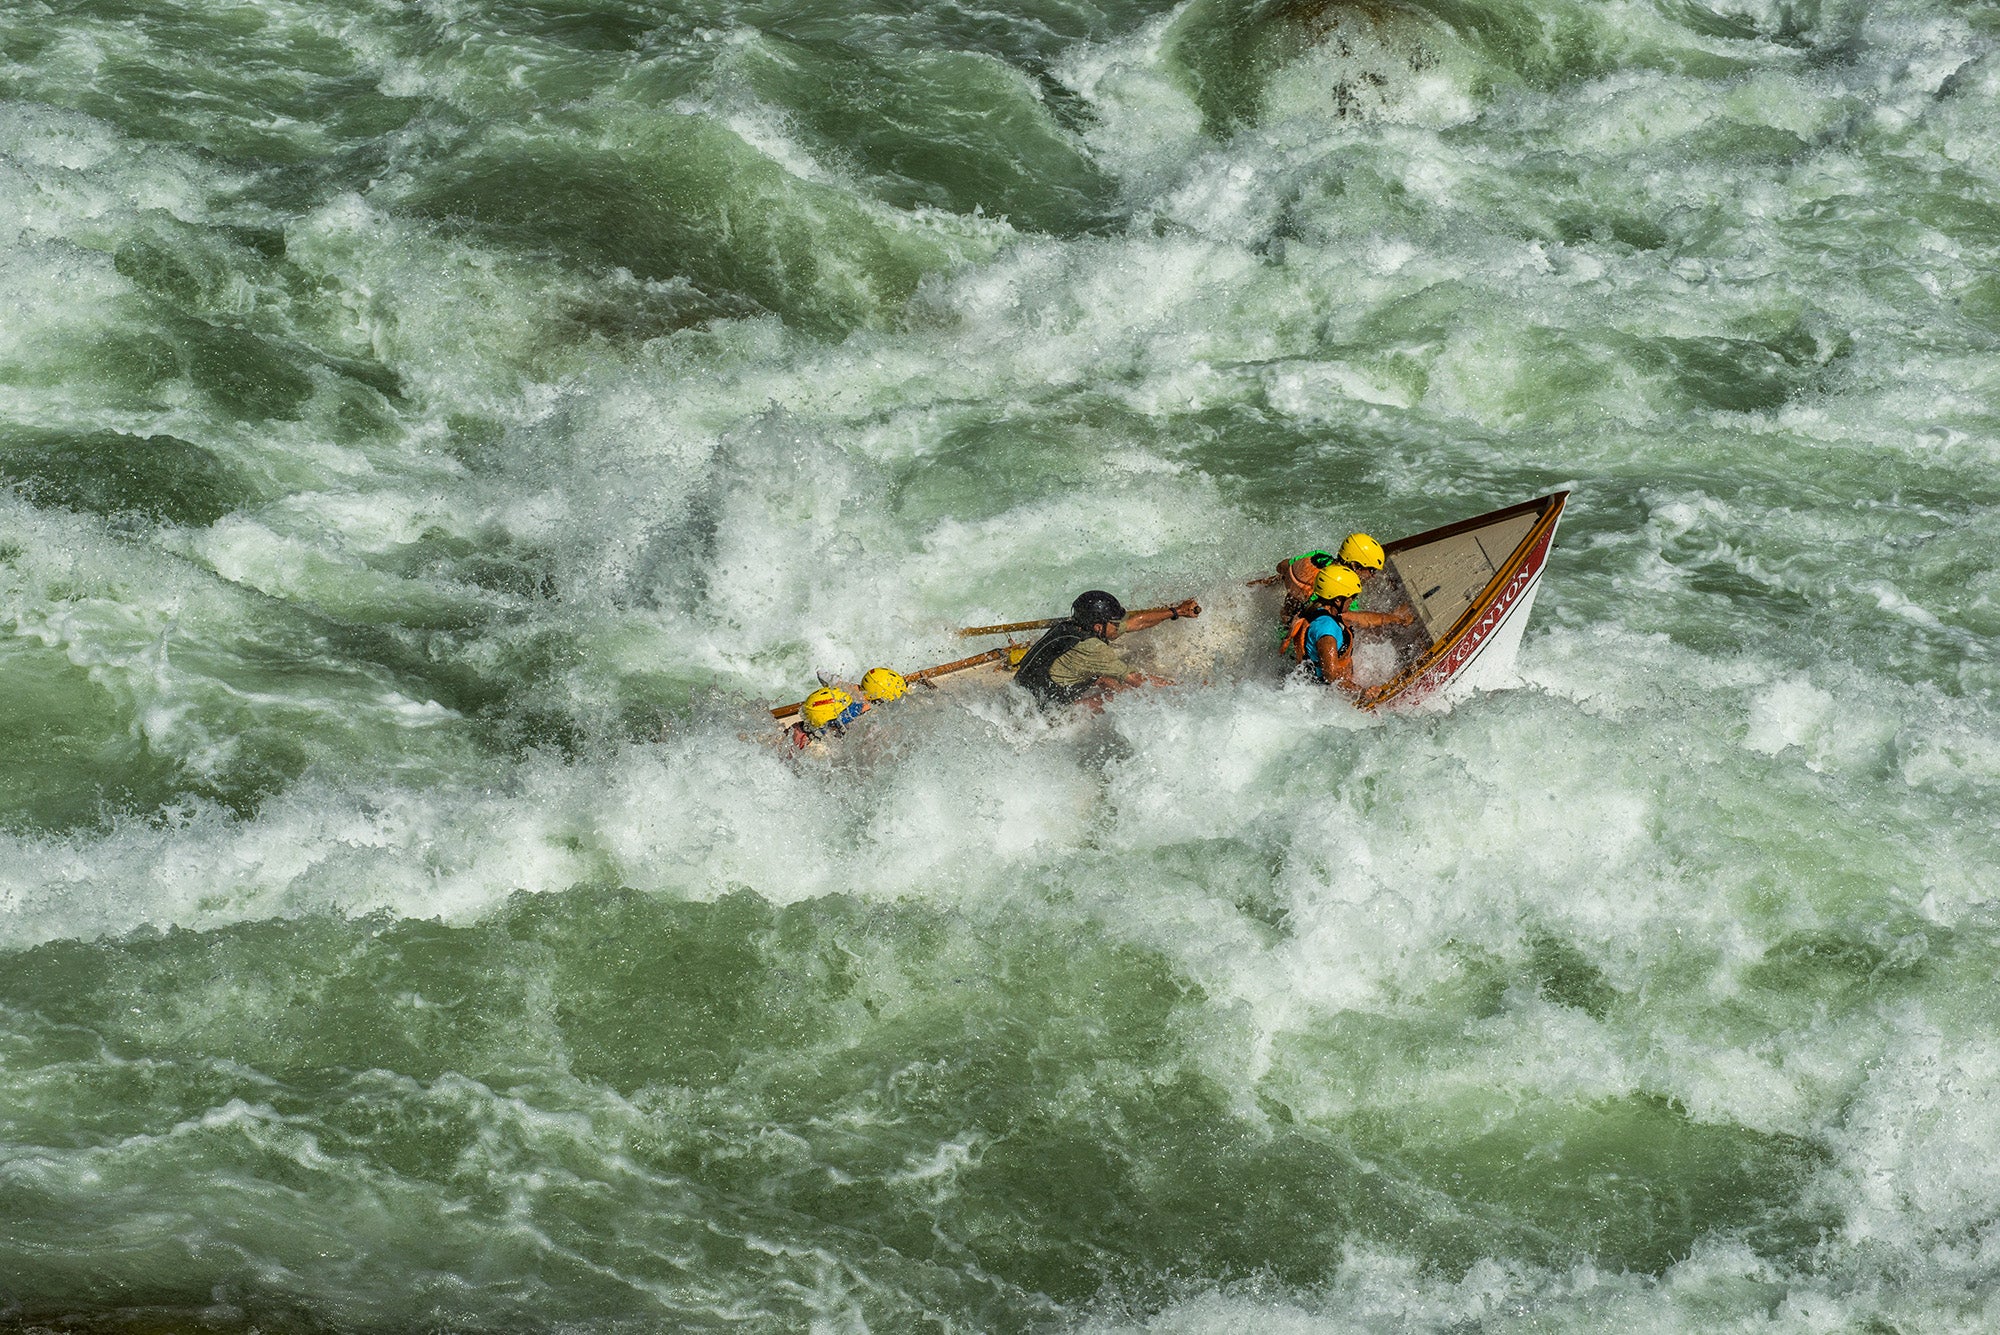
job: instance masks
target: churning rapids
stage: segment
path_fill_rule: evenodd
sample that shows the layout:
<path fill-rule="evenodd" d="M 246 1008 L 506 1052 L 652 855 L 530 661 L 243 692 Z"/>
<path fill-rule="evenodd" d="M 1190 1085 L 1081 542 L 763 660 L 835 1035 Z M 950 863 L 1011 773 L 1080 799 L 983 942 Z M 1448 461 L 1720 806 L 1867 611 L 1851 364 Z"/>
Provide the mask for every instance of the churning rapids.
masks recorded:
<path fill-rule="evenodd" d="M 2000 358 L 2000 5 L 1993 0 L 1025 0 L 1004 8 L 859 0 L 11 0 L 0 28 L 0 1329 L 144 1332 L 1991 1330 L 2000 1320 Z M 1353 528 L 1403 534 L 1567 486 L 1574 493 L 1510 689 L 1425 717 L 1366 717 L 1280 673 L 1243 578 Z M 1181 683 L 1051 726 L 996 687 L 915 698 L 826 755 L 785 755 L 761 710 L 833 672 L 956 657 L 950 626 L 1050 614 L 1093 585 L 1142 604 L 1196 594 L 1211 614 L 1131 641 Z"/>

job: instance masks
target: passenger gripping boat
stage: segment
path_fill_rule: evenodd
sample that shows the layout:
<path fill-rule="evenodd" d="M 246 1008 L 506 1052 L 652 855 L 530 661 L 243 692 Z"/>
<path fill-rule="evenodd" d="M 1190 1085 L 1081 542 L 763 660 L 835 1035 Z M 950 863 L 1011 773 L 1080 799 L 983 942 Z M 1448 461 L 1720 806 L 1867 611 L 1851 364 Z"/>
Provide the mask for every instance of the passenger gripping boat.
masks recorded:
<path fill-rule="evenodd" d="M 1316 581 L 1325 570 L 1338 567 L 1352 571 L 1365 590 L 1384 566 L 1385 552 L 1381 544 L 1369 534 L 1353 531 L 1342 543 L 1337 553 L 1314 550 L 1281 562 L 1274 575 L 1251 581 L 1252 587 L 1279 584 L 1285 592 L 1280 611 L 1281 624 L 1290 624 L 1314 597 Z M 1350 627 L 1360 629 L 1392 624 L 1397 614 L 1364 611 L 1351 606 L 1346 619 Z"/>
<path fill-rule="evenodd" d="M 1361 593 L 1361 583 L 1354 570 L 1335 563 L 1319 570 L 1311 598 L 1293 618 L 1285 640 L 1286 648 L 1317 681 L 1350 692 L 1354 692 L 1353 657 L 1355 630 L 1353 604 Z M 1415 618 L 1405 608 L 1390 616 L 1390 624 L 1407 624 Z"/>

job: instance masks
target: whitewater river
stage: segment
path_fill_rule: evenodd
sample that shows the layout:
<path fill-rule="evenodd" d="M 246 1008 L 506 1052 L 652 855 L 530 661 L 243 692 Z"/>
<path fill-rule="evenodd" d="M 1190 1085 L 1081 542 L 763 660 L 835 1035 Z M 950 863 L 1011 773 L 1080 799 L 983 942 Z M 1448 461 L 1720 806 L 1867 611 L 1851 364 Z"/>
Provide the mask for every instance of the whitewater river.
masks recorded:
<path fill-rule="evenodd" d="M 1139 0 L 9 0 L 0 30 L 0 1328 L 72 1332 L 1239 1331 L 1985 1331 L 2000 1314 L 2000 3 L 1989 0 L 1416 0 L 1401 6 Z M 1368 717 L 1282 674 L 1247 577 L 1357 527 L 1387 538 L 1567 487 L 1573 494 L 1510 689 L 1428 716 Z M 832 673 L 958 657 L 954 625 L 1050 615 L 1092 585 L 1142 605 L 1195 594 L 1209 613 L 1128 642 L 1179 684 L 1052 726 L 989 674 L 871 719 L 830 755 L 786 755 L 762 711 Z"/>

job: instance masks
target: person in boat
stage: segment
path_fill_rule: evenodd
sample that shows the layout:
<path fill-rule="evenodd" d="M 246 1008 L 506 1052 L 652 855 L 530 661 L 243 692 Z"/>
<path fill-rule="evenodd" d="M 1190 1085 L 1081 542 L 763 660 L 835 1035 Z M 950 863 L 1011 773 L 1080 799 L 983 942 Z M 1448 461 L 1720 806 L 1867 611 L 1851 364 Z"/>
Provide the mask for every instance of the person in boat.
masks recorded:
<path fill-rule="evenodd" d="M 788 733 L 795 746 L 802 749 L 817 741 L 843 736 L 847 726 L 875 707 L 902 700 L 907 691 L 907 681 L 902 675 L 887 667 L 876 667 L 864 674 L 857 690 L 859 698 L 841 685 L 826 685 L 809 695 L 801 707 L 799 720 L 790 726 Z"/>
<path fill-rule="evenodd" d="M 1044 709 L 1090 699 L 1098 702 L 1111 693 L 1139 686 L 1172 684 L 1168 679 L 1134 670 L 1112 645 L 1120 635 L 1150 628 L 1167 620 L 1199 616 L 1200 605 L 1192 598 L 1169 607 L 1128 613 L 1116 596 L 1101 590 L 1089 590 L 1074 599 L 1070 616 L 1053 624 L 1023 657 L 1014 677 L 1015 684 L 1029 691 Z"/>
<path fill-rule="evenodd" d="M 1290 623 L 1311 599 L 1313 586 L 1320 572 L 1334 564 L 1337 559 L 1332 552 L 1316 549 L 1279 562 L 1275 574 L 1251 582 L 1256 586 L 1279 585 L 1284 593 L 1280 613 L 1282 621 Z"/>
<path fill-rule="evenodd" d="M 1352 602 L 1361 595 L 1361 581 L 1352 569 L 1335 562 L 1322 570 L 1315 581 L 1312 597 L 1293 620 L 1286 642 L 1314 679 L 1352 694 L 1358 689 L 1353 677 L 1354 628 Z"/>
<path fill-rule="evenodd" d="M 1264 584 L 1279 583 L 1285 592 L 1280 619 L 1288 625 L 1296 619 L 1313 597 L 1315 583 L 1323 571 L 1338 566 L 1350 569 L 1365 588 L 1385 568 L 1386 554 L 1381 544 L 1367 533 L 1355 532 L 1347 536 L 1336 554 L 1315 550 L 1280 563 L 1275 576 L 1258 582 Z M 1371 629 L 1394 625 L 1408 625 L 1414 621 L 1414 611 L 1405 605 L 1389 612 L 1368 612 L 1351 609 L 1347 614 L 1347 625 L 1354 629 Z"/>

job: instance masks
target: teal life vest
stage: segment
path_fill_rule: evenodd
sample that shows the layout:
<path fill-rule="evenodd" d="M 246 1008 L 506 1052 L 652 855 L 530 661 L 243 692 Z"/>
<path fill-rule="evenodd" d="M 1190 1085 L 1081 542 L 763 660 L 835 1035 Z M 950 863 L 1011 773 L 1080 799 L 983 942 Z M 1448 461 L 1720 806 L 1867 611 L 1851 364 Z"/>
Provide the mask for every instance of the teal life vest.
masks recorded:
<path fill-rule="evenodd" d="M 1328 635 L 1335 636 L 1336 653 L 1346 653 L 1352 641 L 1352 634 L 1340 615 L 1321 605 L 1307 608 L 1302 617 L 1306 622 L 1303 640 L 1302 661 L 1308 665 L 1315 679 L 1323 683 L 1326 679 L 1317 657 L 1317 643 Z M 1319 629 L 1321 622 L 1330 623 L 1330 629 Z"/>

